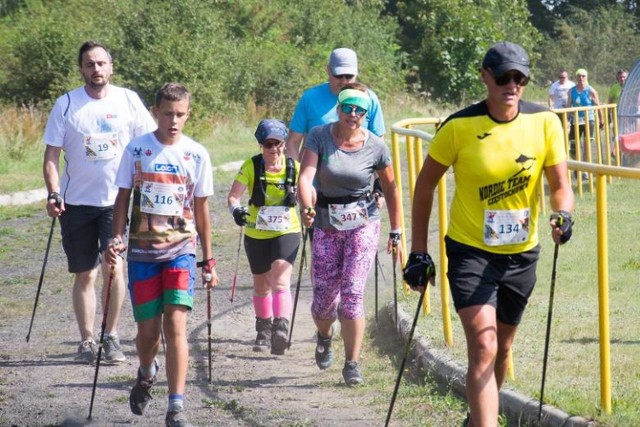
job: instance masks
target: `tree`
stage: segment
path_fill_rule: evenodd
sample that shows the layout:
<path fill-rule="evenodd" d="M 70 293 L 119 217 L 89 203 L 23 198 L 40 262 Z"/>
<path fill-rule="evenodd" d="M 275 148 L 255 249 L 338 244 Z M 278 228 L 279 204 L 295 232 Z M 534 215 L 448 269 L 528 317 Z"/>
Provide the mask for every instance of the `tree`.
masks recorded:
<path fill-rule="evenodd" d="M 495 42 L 507 40 L 521 44 L 528 52 L 533 63 L 538 57 L 534 49 L 540 39 L 539 32 L 529 23 L 529 13 L 524 0 L 508 2 L 497 0 L 411 0 L 404 2 L 397 2 L 392 7 L 397 10 L 398 18 L 403 30 L 401 38 L 405 50 L 416 68 L 424 90 L 428 91 L 437 100 L 455 103 L 478 99 L 483 92 L 483 87 L 478 77 L 478 71 L 485 51 Z"/>

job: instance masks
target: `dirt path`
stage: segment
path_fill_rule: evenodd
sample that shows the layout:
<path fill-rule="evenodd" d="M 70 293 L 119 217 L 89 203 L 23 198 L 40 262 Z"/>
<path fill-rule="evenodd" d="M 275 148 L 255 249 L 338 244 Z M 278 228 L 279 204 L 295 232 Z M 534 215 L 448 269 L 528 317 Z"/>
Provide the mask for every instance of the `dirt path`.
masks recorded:
<path fill-rule="evenodd" d="M 239 231 L 228 217 L 221 194 L 213 198 L 214 241 L 219 273 L 223 280 L 223 285 L 213 291 L 213 382 L 207 383 L 207 353 L 206 291 L 197 289 L 195 307 L 189 319 L 188 332 L 191 355 L 186 400 L 189 419 L 196 426 L 364 426 L 383 425 L 396 371 L 390 364 L 375 382 L 385 383 L 358 389 L 347 389 L 342 379 L 342 345 L 337 345 L 337 362 L 327 371 L 319 371 L 314 362 L 315 332 L 309 313 L 311 291 L 307 271 L 303 277 L 294 330 L 294 341 L 290 351 L 279 357 L 252 352 L 252 344 L 255 337 L 247 263 L 242 251 L 236 298 L 233 304 L 229 301 L 229 287 L 234 271 Z M 0 253 L 3 266 L 0 282 L 0 426 L 84 425 L 88 414 L 95 367 L 73 363 L 78 338 L 70 300 L 72 276 L 67 273 L 57 225 L 55 232 L 30 342 L 25 342 L 51 220 L 40 215 L 0 223 Z M 135 327 L 127 297 L 119 332 L 128 360 L 116 366 L 101 365 L 93 413 L 93 425 L 163 425 L 167 393 L 163 353 L 159 357 L 161 369 L 154 399 L 142 418 L 130 413 L 127 401 L 138 363 L 134 347 Z M 364 349 L 363 358 L 375 357 L 372 350 Z M 370 287 L 367 300 L 372 305 L 373 292 Z M 96 321 L 96 334 L 102 317 L 99 312 Z M 294 281 L 299 269 L 296 263 Z M 405 425 L 394 420 L 393 425 Z"/>

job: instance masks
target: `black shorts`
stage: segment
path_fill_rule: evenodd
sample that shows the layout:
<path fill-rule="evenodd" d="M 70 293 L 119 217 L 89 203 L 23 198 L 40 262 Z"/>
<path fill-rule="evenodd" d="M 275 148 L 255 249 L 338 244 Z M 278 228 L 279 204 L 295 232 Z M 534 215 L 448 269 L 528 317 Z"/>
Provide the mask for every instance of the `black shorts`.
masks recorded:
<path fill-rule="evenodd" d="M 497 318 L 500 322 L 510 325 L 516 325 L 520 323 L 523 313 L 536 282 L 536 269 L 540 249 L 539 245 L 529 251 L 508 255 L 492 253 L 454 241 L 445 236 L 446 251 L 448 259 L 448 276 L 453 300 L 456 311 L 468 307 L 476 305 L 490 305 L 496 308 Z"/>
<path fill-rule="evenodd" d="M 293 265 L 300 245 L 301 237 L 301 232 L 285 234 L 271 239 L 257 239 L 245 236 L 244 241 L 244 245 L 252 274 L 263 274 L 269 271 L 273 262 L 280 259 L 285 260 Z"/>
<path fill-rule="evenodd" d="M 107 248 L 108 242 L 112 235 L 113 207 L 74 206 L 66 204 L 64 213 L 59 218 L 61 227 L 62 243 L 68 262 L 68 271 L 73 274 L 91 270 L 100 264 L 100 253 Z"/>

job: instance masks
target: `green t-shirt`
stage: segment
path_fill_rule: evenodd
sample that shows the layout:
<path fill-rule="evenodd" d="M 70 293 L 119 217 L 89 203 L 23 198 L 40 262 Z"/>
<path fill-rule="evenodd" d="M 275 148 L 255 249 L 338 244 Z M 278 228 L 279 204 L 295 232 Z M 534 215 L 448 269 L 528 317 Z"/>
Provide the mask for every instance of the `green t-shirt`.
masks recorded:
<path fill-rule="evenodd" d="M 284 213 L 280 208 L 270 212 L 267 209 L 262 209 L 262 214 L 259 214 L 261 209 L 253 205 L 249 205 L 249 214 L 245 228 L 245 234 L 249 237 L 257 239 L 268 239 L 291 233 L 301 232 L 301 227 L 297 209 L 293 207 L 286 208 Z M 279 173 L 265 173 L 266 180 L 265 201 L 265 207 L 276 206 L 281 206 L 285 196 L 286 168 L 284 164 Z M 255 173 L 253 161 L 250 157 L 243 164 L 235 180 L 243 184 L 247 187 L 250 197 L 254 188 Z M 296 184 L 299 174 L 300 164 L 296 160 L 295 168 Z M 280 230 L 267 229 L 272 228 L 278 229 L 282 227 L 278 224 L 285 224 L 287 228 Z"/>
<path fill-rule="evenodd" d="M 620 83 L 616 82 L 610 88 L 608 95 L 608 103 L 613 103 L 617 104 L 619 101 L 622 90 L 622 85 L 621 87 Z"/>

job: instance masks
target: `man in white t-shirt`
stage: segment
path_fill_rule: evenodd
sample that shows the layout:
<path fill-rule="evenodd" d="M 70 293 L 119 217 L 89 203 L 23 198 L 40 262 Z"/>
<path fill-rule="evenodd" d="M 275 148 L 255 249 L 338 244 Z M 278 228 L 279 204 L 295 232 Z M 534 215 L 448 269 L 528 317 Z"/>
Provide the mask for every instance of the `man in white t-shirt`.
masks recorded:
<path fill-rule="evenodd" d="M 568 93 L 571 88 L 575 86 L 574 82 L 568 79 L 568 72 L 564 69 L 559 71 L 558 80 L 552 83 L 549 90 L 548 103 L 549 108 L 555 109 L 566 108 L 567 104 Z"/>
<path fill-rule="evenodd" d="M 86 84 L 69 92 L 58 98 L 49 116 L 44 135 L 45 149 L 43 168 L 44 180 L 49 193 L 46 208 L 49 216 L 60 220 L 63 247 L 67 256 L 69 273 L 75 273 L 72 300 L 81 340 L 75 360 L 85 363 L 95 363 L 98 345 L 94 339 L 94 329 L 97 301 L 95 286 L 100 264 L 104 283 L 101 300 L 106 300 L 107 284 L 111 282 L 110 298 L 103 346 L 105 362 L 117 363 L 126 360 L 121 348 L 117 334 L 117 326 L 125 293 L 121 260 L 112 269 L 102 255 L 111 237 L 114 201 L 118 190 L 115 184 L 115 177 L 124 148 L 132 138 L 156 130 L 155 122 L 136 92 L 109 84 L 113 69 L 110 53 L 104 45 L 88 40 L 80 47 L 78 57 L 79 71 Z M 60 156 L 63 151 L 64 171 L 59 171 Z"/>

